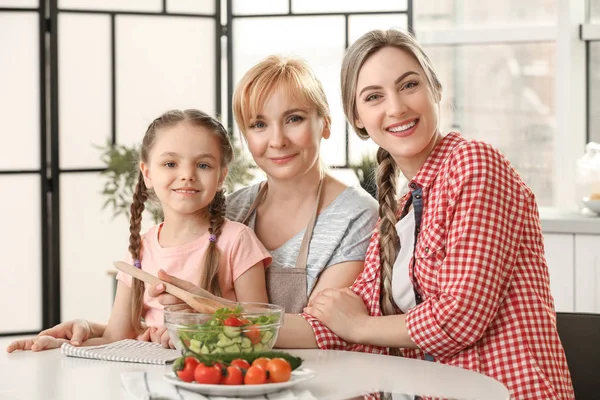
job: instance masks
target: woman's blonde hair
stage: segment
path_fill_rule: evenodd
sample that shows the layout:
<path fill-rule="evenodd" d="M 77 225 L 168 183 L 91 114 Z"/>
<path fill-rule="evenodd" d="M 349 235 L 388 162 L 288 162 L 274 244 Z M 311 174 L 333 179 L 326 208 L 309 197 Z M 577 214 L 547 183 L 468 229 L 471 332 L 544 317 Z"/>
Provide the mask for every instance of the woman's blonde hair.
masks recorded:
<path fill-rule="evenodd" d="M 290 96 L 308 105 L 316 108 L 318 114 L 324 121 L 324 128 L 330 129 L 331 121 L 329 105 L 322 85 L 308 64 L 303 60 L 296 58 L 285 58 L 275 54 L 264 59 L 247 71 L 237 85 L 233 95 L 232 107 L 234 118 L 242 133 L 245 134 L 251 121 L 258 113 L 275 89 L 285 89 Z"/>
<path fill-rule="evenodd" d="M 221 167 L 226 168 L 233 160 L 234 154 L 227 130 L 223 126 L 218 120 L 199 110 L 192 109 L 184 110 L 170 110 L 154 120 L 148 127 L 144 136 L 140 152 L 140 160 L 148 165 L 150 153 L 156 141 L 158 132 L 162 129 L 185 123 L 208 130 L 218 139 L 220 151 Z M 218 296 L 221 294 L 218 278 L 218 270 L 220 255 L 216 242 L 221 233 L 225 216 L 225 196 L 223 190 L 218 190 L 208 208 L 210 221 L 209 234 L 214 238 L 209 241 L 209 245 L 201 267 L 204 271 L 200 283 L 201 287 Z M 129 251 L 136 266 L 143 269 L 142 250 L 143 243 L 140 233 L 143 212 L 145 208 L 145 202 L 153 196 L 153 192 L 146 187 L 143 174 L 140 170 L 130 209 L 130 224 Z M 141 330 L 141 318 L 143 305 L 144 283 L 134 278 L 132 284 L 131 308 L 133 325 L 137 331 Z"/>
<path fill-rule="evenodd" d="M 359 137 L 364 140 L 370 138 L 366 129 L 357 127 L 358 116 L 356 106 L 356 93 L 358 76 L 365 61 L 381 49 L 389 47 L 398 48 L 413 57 L 419 64 L 424 72 L 429 87 L 436 102 L 441 100 L 442 86 L 434 69 L 429 59 L 419 44 L 412 35 L 395 29 L 389 30 L 376 30 L 366 33 L 349 47 L 343 60 L 341 74 L 341 86 L 343 105 L 345 115 Z M 382 269 L 381 280 L 382 289 L 380 301 L 383 314 L 387 315 L 396 314 L 392 293 L 392 270 L 400 245 L 395 226 L 397 221 L 397 187 L 398 169 L 396 164 L 389 152 L 380 147 L 377 152 L 377 180 L 380 221 L 379 225 L 380 245 L 380 256 Z"/>

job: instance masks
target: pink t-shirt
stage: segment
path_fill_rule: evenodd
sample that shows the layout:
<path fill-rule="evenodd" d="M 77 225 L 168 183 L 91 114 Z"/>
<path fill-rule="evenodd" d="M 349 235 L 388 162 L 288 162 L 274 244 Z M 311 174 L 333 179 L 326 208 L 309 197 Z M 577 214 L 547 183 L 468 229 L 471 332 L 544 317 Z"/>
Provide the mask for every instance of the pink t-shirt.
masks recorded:
<path fill-rule="evenodd" d="M 233 284 L 240 276 L 257 263 L 263 261 L 266 268 L 271 262 L 271 256 L 256 236 L 252 229 L 240 223 L 225 220 L 221 234 L 217 241 L 217 247 L 221 253 L 219 269 L 219 282 L 223 298 L 237 301 Z M 195 240 L 182 246 L 164 248 L 159 244 L 158 235 L 162 224 L 152 227 L 143 237 L 141 269 L 157 277 L 158 270 L 162 269 L 172 275 L 184 280 L 199 284 L 202 275 L 204 258 L 209 242 L 209 234 L 207 233 Z M 144 306 L 143 317 L 148 326 L 164 326 L 163 307 L 156 298 L 149 297 L 146 289 L 144 296 Z M 116 278 L 131 288 L 132 276 L 119 271 Z M 132 256 L 128 253 L 125 261 L 133 265 Z"/>

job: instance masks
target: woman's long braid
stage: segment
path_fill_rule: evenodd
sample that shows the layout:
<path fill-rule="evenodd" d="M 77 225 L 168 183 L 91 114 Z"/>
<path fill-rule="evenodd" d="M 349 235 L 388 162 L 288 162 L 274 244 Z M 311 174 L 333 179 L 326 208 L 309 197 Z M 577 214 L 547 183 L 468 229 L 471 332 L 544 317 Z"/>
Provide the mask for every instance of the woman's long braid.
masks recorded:
<path fill-rule="evenodd" d="M 389 153 L 382 148 L 379 148 L 377 154 L 378 167 L 377 172 L 377 178 L 379 209 L 379 214 L 380 218 L 379 229 L 381 272 L 381 284 L 382 288 L 380 296 L 380 302 L 383 315 L 392 315 L 396 313 L 395 303 L 393 299 L 392 288 L 393 267 L 399 248 L 399 240 L 396 229 L 397 198 L 396 200 L 398 171 L 395 162 Z M 400 350 L 396 348 L 390 349 L 392 355 L 401 355 Z"/>
<path fill-rule="evenodd" d="M 148 198 L 148 193 L 141 170 L 138 176 L 138 182 L 136 186 L 132 203 L 130 207 L 130 225 L 129 252 L 134 260 L 141 260 L 142 239 L 140 233 L 141 229 L 142 215 L 145 208 L 145 203 Z M 141 319 L 143 300 L 143 296 L 145 287 L 143 282 L 133 277 L 132 284 L 132 300 L 131 304 L 132 318 L 133 325 L 137 331 L 141 330 Z"/>
<path fill-rule="evenodd" d="M 217 247 L 216 242 L 221 234 L 224 222 L 225 210 L 225 196 L 223 190 L 217 190 L 215 197 L 209 206 L 209 216 L 210 220 L 209 233 L 214 240 L 209 240 L 209 245 L 204 262 L 204 268 L 205 272 L 202 279 L 201 286 L 205 289 L 218 296 L 222 294 L 220 289 L 218 276 L 220 253 Z"/>

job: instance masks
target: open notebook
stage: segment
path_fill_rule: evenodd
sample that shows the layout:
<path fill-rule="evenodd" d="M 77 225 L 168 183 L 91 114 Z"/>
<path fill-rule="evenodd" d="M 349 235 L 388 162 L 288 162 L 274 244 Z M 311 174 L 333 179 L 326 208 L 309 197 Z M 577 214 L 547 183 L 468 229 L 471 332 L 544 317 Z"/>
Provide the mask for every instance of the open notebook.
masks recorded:
<path fill-rule="evenodd" d="M 96 359 L 110 361 L 139 363 L 150 364 L 167 364 L 172 362 L 180 356 L 181 352 L 177 350 L 163 348 L 159 343 L 144 342 L 131 339 L 125 339 L 120 341 L 105 345 L 85 347 L 76 347 L 65 342 L 61 347 L 61 351 L 63 355 L 73 357 Z"/>

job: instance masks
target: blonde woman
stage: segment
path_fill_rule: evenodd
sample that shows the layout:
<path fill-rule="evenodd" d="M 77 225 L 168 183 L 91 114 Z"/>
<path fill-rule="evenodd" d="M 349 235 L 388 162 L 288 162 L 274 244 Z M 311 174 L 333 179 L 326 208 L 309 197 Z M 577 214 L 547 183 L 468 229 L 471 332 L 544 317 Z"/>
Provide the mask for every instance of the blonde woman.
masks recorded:
<path fill-rule="evenodd" d="M 443 136 L 438 123 L 442 86 L 426 54 L 411 35 L 395 30 L 369 32 L 356 41 L 348 50 L 342 65 L 342 95 L 346 116 L 361 139 L 369 138 L 379 145 L 377 178 L 380 221 L 369 245 L 364 271 L 350 289 L 327 289 L 315 296 L 306 312 L 321 348 L 351 349 L 364 351 L 402 353 L 407 357 L 424 359 L 469 369 L 488 375 L 506 385 L 514 399 L 573 399 L 574 395 L 565 355 L 556 330 L 556 319 L 535 196 L 500 152 L 485 143 L 468 140 L 455 131 Z M 399 171 L 408 179 L 409 192 L 398 200 L 396 182 Z"/>

